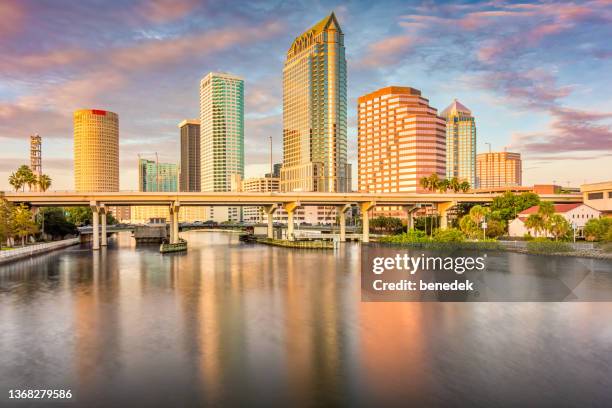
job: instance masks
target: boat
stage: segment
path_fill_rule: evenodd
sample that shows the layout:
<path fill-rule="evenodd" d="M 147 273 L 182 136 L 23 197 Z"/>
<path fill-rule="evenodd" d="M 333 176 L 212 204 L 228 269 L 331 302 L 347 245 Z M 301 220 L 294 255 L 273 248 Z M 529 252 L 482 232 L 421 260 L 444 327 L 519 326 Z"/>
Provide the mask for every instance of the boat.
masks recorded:
<path fill-rule="evenodd" d="M 160 246 L 160 253 L 169 253 L 186 251 L 187 249 L 187 241 L 181 238 L 179 238 L 179 242 L 175 243 L 173 243 L 163 242 Z"/>

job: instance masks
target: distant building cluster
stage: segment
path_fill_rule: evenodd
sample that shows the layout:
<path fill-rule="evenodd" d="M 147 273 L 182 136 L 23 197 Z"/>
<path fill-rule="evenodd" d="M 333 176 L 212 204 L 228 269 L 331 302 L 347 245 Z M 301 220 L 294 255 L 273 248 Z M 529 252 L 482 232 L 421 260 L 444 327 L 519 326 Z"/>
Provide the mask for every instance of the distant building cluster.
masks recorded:
<path fill-rule="evenodd" d="M 138 158 L 139 191 L 222 192 L 227 191 L 262 192 L 273 191 L 334 192 L 351 192 L 352 168 L 347 161 L 347 67 L 343 33 L 336 16 L 332 13 L 298 36 L 287 50 L 283 72 L 283 161 L 273 165 L 265 177 L 244 179 L 244 109 L 245 87 L 243 78 L 227 73 L 211 72 L 203 77 L 199 86 L 199 119 L 188 119 L 179 123 L 180 163 L 160 163 L 149 158 Z M 439 114 L 417 88 L 389 86 L 358 97 L 358 136 L 357 188 L 361 192 L 382 193 L 405 192 L 425 192 L 419 180 L 435 174 L 441 179 L 456 179 L 469 182 L 472 188 L 491 189 L 522 185 L 521 154 L 508 152 L 477 153 L 476 121 L 472 111 L 456 99 Z M 74 169 L 76 191 L 119 191 L 119 119 L 116 113 L 103 110 L 85 109 L 74 112 Z M 211 207 L 189 212 L 196 220 L 265 221 L 262 208 Z M 335 208 L 296 209 L 295 222 L 332 223 L 336 217 Z M 121 216 L 141 221 L 162 215 L 168 210 L 152 207 L 135 207 L 131 212 L 123 210 Z M 36 168 L 36 140 L 32 139 L 32 167 Z M 378 208 L 383 214 L 402 210 L 398 208 Z M 282 221 L 287 215 L 278 210 L 273 217 Z"/>

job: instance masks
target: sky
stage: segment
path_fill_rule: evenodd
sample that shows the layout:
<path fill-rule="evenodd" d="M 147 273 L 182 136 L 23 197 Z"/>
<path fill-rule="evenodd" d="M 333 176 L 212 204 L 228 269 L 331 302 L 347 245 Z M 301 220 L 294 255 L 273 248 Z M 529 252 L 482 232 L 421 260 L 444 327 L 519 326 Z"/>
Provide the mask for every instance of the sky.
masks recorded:
<path fill-rule="evenodd" d="M 282 159 L 282 70 L 286 52 L 294 38 L 334 10 L 344 33 L 348 68 L 349 124 L 348 134 L 349 160 L 356 171 L 357 128 L 356 107 L 359 96 L 389 85 L 416 87 L 440 112 L 456 98 L 473 111 L 477 125 L 478 152 L 506 149 L 523 153 L 523 185 L 555 182 L 564 185 L 612 180 L 612 0 L 573 2 L 530 2 L 478 1 L 474 2 L 412 1 L 247 1 L 145 0 L 124 1 L 0 0 L 0 190 L 9 190 L 8 175 L 20 165 L 29 163 L 29 134 L 38 133 L 43 137 L 43 171 L 53 179 L 52 190 L 73 190 L 73 112 L 84 107 L 114 111 L 120 118 L 120 189 L 137 190 L 137 155 L 160 157 L 160 161 L 179 162 L 179 121 L 199 116 L 199 80 L 210 71 L 231 72 L 245 79 L 245 177 L 259 177 L 269 170 L 268 137 L 272 136 L 275 163 Z"/>

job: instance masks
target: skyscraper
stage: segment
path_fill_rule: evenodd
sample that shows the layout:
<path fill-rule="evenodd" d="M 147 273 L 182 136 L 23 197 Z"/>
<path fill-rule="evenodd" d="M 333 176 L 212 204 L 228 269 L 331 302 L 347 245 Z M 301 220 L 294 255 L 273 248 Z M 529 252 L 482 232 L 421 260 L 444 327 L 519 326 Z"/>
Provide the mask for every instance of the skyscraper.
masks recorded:
<path fill-rule="evenodd" d="M 449 179 L 455 177 L 462 181 L 468 181 L 472 187 L 476 187 L 476 129 L 475 120 L 470 110 L 456 99 L 439 115 L 446 119 L 446 178 Z"/>
<path fill-rule="evenodd" d="M 347 164 L 347 74 L 343 33 L 333 12 L 296 38 L 288 50 L 283 71 L 283 166 L 281 172 L 281 191 L 304 191 L 345 192 L 350 190 L 350 168 Z"/>
<path fill-rule="evenodd" d="M 477 184 L 478 188 L 489 188 L 519 186 L 522 186 L 522 162 L 520 153 L 506 152 L 492 152 L 490 153 L 482 153 L 477 155 Z"/>
<path fill-rule="evenodd" d="M 176 192 L 177 190 L 178 169 L 176 164 L 170 163 L 159 163 L 155 161 L 139 158 L 138 162 L 139 172 L 139 191 L 144 192 Z"/>
<path fill-rule="evenodd" d="M 231 191 L 231 175 L 238 174 L 244 178 L 244 81 L 239 77 L 229 74 L 211 72 L 201 80 L 200 89 L 200 139 L 201 191 Z"/>
<path fill-rule="evenodd" d="M 184 120 L 178 125 L 180 130 L 181 159 L 180 164 L 180 191 L 189 192 L 195 192 L 200 191 L 201 185 L 200 170 L 201 172 L 200 151 L 200 124 L 199 120 Z"/>
<path fill-rule="evenodd" d="M 74 112 L 74 165 L 75 187 L 77 192 L 110 192 L 119 190 L 119 120 L 117 114 L 109 111 L 92 109 L 85 109 Z"/>
<path fill-rule="evenodd" d="M 244 82 L 242 78 L 229 74 L 211 72 L 201 80 L 200 89 L 200 143 L 201 191 L 231 191 L 233 180 L 244 178 Z M 210 207 L 209 218 L 218 221 L 230 220 L 238 222 L 241 218 L 241 212 L 239 207 Z"/>
<path fill-rule="evenodd" d="M 387 192 L 421 192 L 422 188 L 419 183 L 421 178 L 436 174 L 441 178 L 445 177 L 446 149 L 445 135 L 446 129 L 445 121 L 421 94 L 419 90 L 413 88 L 392 86 L 384 88 L 358 98 L 358 184 L 360 192 L 382 193 Z"/>

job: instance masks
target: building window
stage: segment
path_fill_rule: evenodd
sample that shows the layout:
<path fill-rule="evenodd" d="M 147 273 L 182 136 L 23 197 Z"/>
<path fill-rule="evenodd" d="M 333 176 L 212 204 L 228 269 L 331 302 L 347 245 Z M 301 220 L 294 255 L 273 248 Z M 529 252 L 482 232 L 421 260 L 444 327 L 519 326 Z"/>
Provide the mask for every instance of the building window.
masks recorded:
<path fill-rule="evenodd" d="M 597 192 L 595 193 L 589 193 L 588 195 L 588 199 L 590 200 L 603 199 L 603 192 Z"/>

